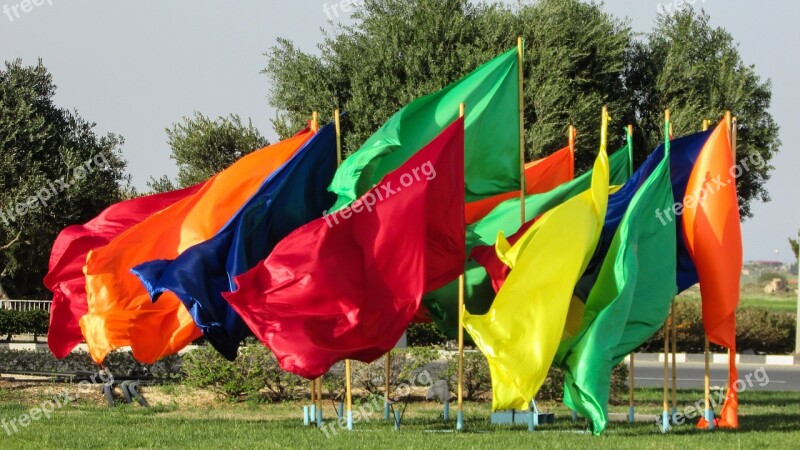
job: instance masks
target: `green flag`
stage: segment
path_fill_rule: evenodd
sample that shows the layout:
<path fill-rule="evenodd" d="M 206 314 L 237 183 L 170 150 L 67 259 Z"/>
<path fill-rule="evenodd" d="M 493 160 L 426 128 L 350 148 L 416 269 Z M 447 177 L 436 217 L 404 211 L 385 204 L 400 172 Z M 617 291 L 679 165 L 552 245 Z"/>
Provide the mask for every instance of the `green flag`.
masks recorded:
<path fill-rule="evenodd" d="M 462 102 L 466 104 L 465 127 L 465 164 L 466 198 L 467 202 L 520 189 L 519 82 L 517 49 L 513 48 L 486 63 L 464 78 L 435 93 L 418 98 L 396 113 L 353 154 L 346 159 L 336 173 L 329 190 L 339 196 L 332 210 L 338 210 L 353 201 L 375 185 L 388 173 L 396 169 L 415 153 L 438 135 L 459 116 L 459 106 Z"/>
<path fill-rule="evenodd" d="M 641 327 L 642 323 L 663 323 L 671 300 L 676 293 L 676 234 L 674 221 L 664 224 L 654 216 L 654 211 L 668 209 L 674 201 L 670 177 L 669 152 L 668 147 L 657 166 L 635 193 L 615 234 L 596 281 L 583 308 L 582 320 L 578 329 L 573 333 L 567 329 L 554 362 L 565 370 L 564 403 L 590 420 L 594 434 L 600 434 L 606 427 L 608 415 L 607 409 L 612 368 L 629 352 L 646 340 L 652 333 L 652 326 Z M 581 302 L 572 302 L 580 308 Z"/>
<path fill-rule="evenodd" d="M 480 245 L 494 245 L 498 231 L 503 231 L 506 236 L 511 236 L 520 229 L 520 198 L 514 198 L 501 203 L 485 217 L 467 228 L 467 254 L 474 247 Z M 430 313 L 431 318 L 445 335 L 454 339 L 457 334 L 457 319 L 458 289 L 457 282 L 453 282 L 424 296 L 423 303 Z M 592 171 L 590 170 L 580 176 L 546 193 L 529 195 L 525 201 L 526 221 L 530 221 L 589 188 L 591 183 Z M 491 281 L 483 267 L 471 260 L 467 263 L 466 278 L 465 304 L 468 311 L 473 314 L 485 314 L 489 309 L 495 296 Z M 630 176 L 630 152 L 627 146 L 613 153 L 609 159 L 612 185 L 623 185 Z"/>

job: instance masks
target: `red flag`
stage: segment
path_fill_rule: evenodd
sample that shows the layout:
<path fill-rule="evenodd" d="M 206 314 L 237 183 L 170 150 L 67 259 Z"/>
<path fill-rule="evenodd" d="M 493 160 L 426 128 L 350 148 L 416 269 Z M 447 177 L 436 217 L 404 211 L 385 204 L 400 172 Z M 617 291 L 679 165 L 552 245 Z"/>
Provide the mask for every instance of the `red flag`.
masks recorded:
<path fill-rule="evenodd" d="M 182 190 L 141 197 L 115 204 L 107 208 L 95 218 L 83 225 L 73 225 L 64 229 L 56 239 L 52 249 L 49 264 L 49 271 L 44 280 L 45 286 L 53 292 L 48 333 L 48 345 L 52 353 L 60 359 L 65 357 L 84 339 L 78 321 L 88 310 L 83 269 L 89 252 L 106 245 L 112 240 L 128 229 L 161 210 L 199 190 L 203 184 L 199 184 Z"/>
<path fill-rule="evenodd" d="M 730 349 L 728 394 L 717 422 L 720 427 L 736 428 L 738 424 L 738 399 L 736 388 L 738 377 L 735 361 L 736 347 L 736 334 L 735 311 L 739 302 L 740 276 L 743 262 L 742 241 L 733 156 L 731 152 L 730 129 L 727 121 L 723 121 L 716 128 L 701 151 L 690 176 L 684 201 L 684 211 L 683 226 L 688 250 L 696 266 L 701 290 L 703 322 L 709 341 Z M 698 426 L 707 427 L 704 418 Z"/>
<path fill-rule="evenodd" d="M 525 164 L 526 191 L 527 195 L 547 192 L 574 178 L 574 154 L 570 147 L 566 147 L 544 158 Z M 492 211 L 497 205 L 508 199 L 519 197 L 519 190 L 515 190 L 466 204 L 466 220 L 467 224 L 475 223 Z"/>
<path fill-rule="evenodd" d="M 347 359 L 371 362 L 394 346 L 418 310 L 423 293 L 440 287 L 462 273 L 465 259 L 463 119 L 459 119 L 349 207 L 305 225 L 286 237 L 261 264 L 235 279 L 240 289 L 224 296 L 258 338 L 275 353 L 283 369 L 311 379 L 321 376 L 337 361 Z"/>

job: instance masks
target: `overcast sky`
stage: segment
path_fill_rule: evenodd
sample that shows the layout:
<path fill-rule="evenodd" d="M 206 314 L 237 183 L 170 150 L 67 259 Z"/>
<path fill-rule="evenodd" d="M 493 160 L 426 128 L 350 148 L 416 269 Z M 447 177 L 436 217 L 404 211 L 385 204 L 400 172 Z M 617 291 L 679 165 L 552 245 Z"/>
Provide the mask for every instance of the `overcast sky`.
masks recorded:
<path fill-rule="evenodd" d="M 320 27 L 329 28 L 328 19 L 348 21 L 347 15 L 336 15 L 344 2 L 313 0 L 240 0 L 233 2 L 202 0 L 138 1 L 78 0 L 35 0 L 43 4 L 22 10 L 22 0 L 0 0 L 0 7 L 5 6 L 0 17 L 0 60 L 22 58 L 24 63 L 33 65 L 40 56 L 58 84 L 57 104 L 76 109 L 84 118 L 98 123 L 98 131 L 119 133 L 127 139 L 123 150 L 136 187 L 142 189 L 150 176 L 178 173 L 169 155 L 164 128 L 196 110 L 213 117 L 233 113 L 249 118 L 272 141 L 275 137 L 269 120 L 275 113 L 267 104 L 268 79 L 259 73 L 265 65 L 264 52 L 280 37 L 288 38 L 307 51 L 314 51 L 321 38 Z M 772 113 L 781 128 L 782 152 L 772 163 L 777 167 L 767 187 L 772 197 L 771 203 L 754 205 L 755 216 L 743 225 L 745 258 L 791 260 L 787 237 L 795 235 L 800 227 L 800 179 L 794 171 L 800 166 L 800 154 L 794 147 L 800 115 L 796 82 L 798 70 L 797 25 L 800 14 L 800 2 L 793 0 L 685 0 L 707 9 L 714 25 L 728 29 L 739 43 L 744 62 L 755 65 L 758 73 L 773 82 Z M 635 32 L 650 31 L 659 7 L 673 9 L 684 1 L 606 0 L 604 9 L 618 16 L 629 17 Z"/>

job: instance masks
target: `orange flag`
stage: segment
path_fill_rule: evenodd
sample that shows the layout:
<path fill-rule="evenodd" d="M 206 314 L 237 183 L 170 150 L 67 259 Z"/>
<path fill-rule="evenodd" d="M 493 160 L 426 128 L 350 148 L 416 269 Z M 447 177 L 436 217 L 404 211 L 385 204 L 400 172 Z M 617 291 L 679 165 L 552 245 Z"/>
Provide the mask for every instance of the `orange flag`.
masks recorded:
<path fill-rule="evenodd" d="M 527 195 L 546 192 L 574 178 L 574 153 L 570 147 L 566 147 L 544 158 L 525 164 L 526 191 Z M 519 189 L 476 201 L 467 203 L 465 216 L 467 224 L 472 224 L 483 218 L 499 204 L 506 200 L 520 196 Z"/>
<path fill-rule="evenodd" d="M 207 181 L 201 190 L 150 217 L 114 239 L 109 244 L 90 253 L 85 267 L 88 311 L 79 322 L 94 362 L 101 363 L 109 352 L 119 347 L 130 346 L 135 358 L 144 363 L 152 363 L 164 356 L 177 352 L 202 334 L 181 302 L 172 292 L 166 292 L 154 304 L 141 282 L 129 271 L 133 267 L 148 261 L 163 259 L 174 259 L 186 249 L 213 237 L 254 193 L 269 175 L 287 161 L 314 133 L 307 129 L 291 138 L 251 153 Z"/>
<path fill-rule="evenodd" d="M 697 269 L 701 293 L 703 322 L 709 341 L 730 349 L 728 393 L 717 422 L 720 427 L 736 428 L 738 424 L 738 399 L 736 388 L 738 377 L 735 361 L 736 349 L 736 332 L 735 311 L 739 302 L 740 277 L 743 260 L 742 241 L 733 156 L 731 150 L 730 129 L 728 121 L 722 121 L 716 128 L 701 151 L 689 178 L 684 203 L 684 219 L 683 224 L 687 247 Z M 707 427 L 703 418 L 697 427 Z"/>

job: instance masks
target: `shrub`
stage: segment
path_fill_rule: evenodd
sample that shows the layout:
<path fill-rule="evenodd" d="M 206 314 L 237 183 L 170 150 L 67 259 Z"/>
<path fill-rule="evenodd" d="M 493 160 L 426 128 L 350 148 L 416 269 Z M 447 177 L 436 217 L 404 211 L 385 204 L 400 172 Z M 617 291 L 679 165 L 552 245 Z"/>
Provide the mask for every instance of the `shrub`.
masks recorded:
<path fill-rule="evenodd" d="M 793 338 L 796 324 L 793 314 L 784 312 L 770 311 L 763 308 L 752 307 L 738 309 L 736 313 L 737 325 L 737 352 L 748 351 L 772 354 L 789 353 L 793 352 Z M 702 322 L 701 300 L 680 300 L 675 302 L 675 308 L 677 328 L 677 348 L 678 352 L 700 353 L 704 352 L 704 328 Z M 644 352 L 663 352 L 663 327 L 637 350 Z M 712 345 L 712 351 L 722 351 L 721 347 Z"/>
<path fill-rule="evenodd" d="M 202 347 L 184 356 L 183 369 L 186 383 L 191 386 L 210 389 L 228 400 L 258 399 L 286 400 L 295 398 L 295 392 L 301 381 L 299 377 L 281 370 L 274 355 L 263 345 L 242 346 L 237 359 L 232 362 L 225 359 L 212 347 Z"/>
<path fill-rule="evenodd" d="M 446 344 L 447 338 L 437 327 L 434 323 L 412 323 L 407 330 L 407 343 L 409 347 L 417 347 L 442 346 Z"/>
<path fill-rule="evenodd" d="M 785 274 L 776 272 L 765 272 L 760 274 L 757 281 L 761 284 L 768 283 L 775 279 L 781 279 L 785 283 L 787 282 L 787 278 Z"/>

